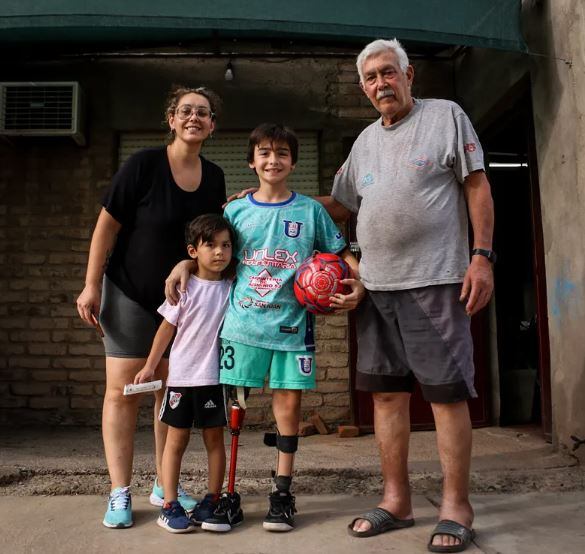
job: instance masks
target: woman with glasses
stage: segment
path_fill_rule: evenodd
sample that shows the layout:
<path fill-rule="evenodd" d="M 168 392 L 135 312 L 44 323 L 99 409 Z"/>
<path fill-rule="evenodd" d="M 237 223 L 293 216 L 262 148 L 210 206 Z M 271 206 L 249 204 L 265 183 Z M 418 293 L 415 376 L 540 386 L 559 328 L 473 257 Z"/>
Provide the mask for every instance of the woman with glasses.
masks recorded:
<path fill-rule="evenodd" d="M 134 440 L 140 395 L 123 396 L 124 384 L 133 383 L 135 375 L 144 365 L 160 320 L 157 309 L 164 299 L 164 280 L 176 263 L 185 257 L 184 234 L 185 225 L 199 215 L 212 212 L 221 213 L 226 198 L 224 174 L 220 168 L 200 155 L 203 142 L 213 134 L 219 99 L 210 89 L 177 87 L 169 93 L 165 116 L 169 128 L 168 145 L 142 150 L 131 156 L 114 177 L 112 184 L 102 201 L 102 207 L 91 241 L 85 286 L 77 301 L 78 314 L 86 322 L 103 331 L 106 360 L 106 388 L 103 407 L 102 428 L 105 452 L 112 488 L 103 525 L 112 528 L 124 528 L 133 525 L 130 491 Z M 165 390 L 156 393 L 154 425 L 155 435 L 157 476 L 150 499 L 153 504 L 162 506 L 164 495 L 160 482 L 162 456 L 166 435 L 166 426 L 157 420 Z M 196 503 L 179 485 L 178 500 L 187 511 L 192 511 Z M 157 369 L 156 377 L 165 380 L 168 369 L 168 351 Z"/>

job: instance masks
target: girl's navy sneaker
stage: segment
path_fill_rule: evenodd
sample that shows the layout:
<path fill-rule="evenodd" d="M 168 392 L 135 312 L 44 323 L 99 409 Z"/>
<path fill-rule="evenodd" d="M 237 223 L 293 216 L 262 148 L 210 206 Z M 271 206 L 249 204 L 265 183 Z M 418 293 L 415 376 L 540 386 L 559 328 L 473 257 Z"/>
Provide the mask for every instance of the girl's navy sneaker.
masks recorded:
<path fill-rule="evenodd" d="M 172 501 L 169 503 L 164 503 L 157 521 L 157 524 L 172 533 L 187 533 L 195 530 L 193 524 L 184 509 L 178 501 Z"/>

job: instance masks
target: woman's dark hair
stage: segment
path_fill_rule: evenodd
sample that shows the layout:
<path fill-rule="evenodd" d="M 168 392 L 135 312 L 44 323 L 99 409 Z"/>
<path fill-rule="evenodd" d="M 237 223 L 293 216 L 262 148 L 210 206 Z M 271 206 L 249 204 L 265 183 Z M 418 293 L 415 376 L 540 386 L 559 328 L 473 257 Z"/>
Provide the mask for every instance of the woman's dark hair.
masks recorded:
<path fill-rule="evenodd" d="M 232 244 L 235 242 L 235 234 L 233 229 L 229 222 L 221 215 L 212 213 L 199 216 L 187 224 L 185 231 L 185 241 L 187 245 L 191 245 L 196 248 L 202 242 L 212 241 L 214 236 L 220 231 L 228 230 Z"/>
<path fill-rule="evenodd" d="M 249 137 L 247 157 L 248 163 L 252 163 L 254 159 L 254 155 L 255 147 L 264 140 L 268 140 L 273 144 L 277 142 L 284 142 L 290 147 L 292 163 L 297 164 L 299 146 L 297 136 L 293 130 L 280 124 L 268 123 L 263 123 L 256 127 L 251 133 Z"/>
<path fill-rule="evenodd" d="M 210 89 L 205 87 L 200 87 L 194 88 L 181 85 L 173 85 L 167 96 L 165 107 L 165 117 L 163 124 L 168 127 L 168 121 L 171 115 L 174 115 L 179 105 L 181 98 L 186 95 L 192 93 L 200 95 L 204 97 L 208 100 L 211 110 L 213 114 L 212 119 L 215 121 L 218 117 L 221 110 L 222 103 L 220 97 Z M 167 142 L 171 143 L 174 139 L 174 135 L 171 130 L 167 136 Z"/>

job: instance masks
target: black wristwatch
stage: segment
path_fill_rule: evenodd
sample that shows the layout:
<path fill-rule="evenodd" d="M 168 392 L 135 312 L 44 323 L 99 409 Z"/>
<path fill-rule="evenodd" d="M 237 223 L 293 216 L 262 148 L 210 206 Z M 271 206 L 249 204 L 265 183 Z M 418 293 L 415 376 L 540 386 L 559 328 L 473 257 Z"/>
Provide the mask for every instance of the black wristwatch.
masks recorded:
<path fill-rule="evenodd" d="M 497 256 L 495 252 L 491 250 L 486 249 L 476 248 L 471 251 L 472 256 L 476 255 L 480 255 L 486 257 L 491 263 L 495 263 L 497 259 Z"/>

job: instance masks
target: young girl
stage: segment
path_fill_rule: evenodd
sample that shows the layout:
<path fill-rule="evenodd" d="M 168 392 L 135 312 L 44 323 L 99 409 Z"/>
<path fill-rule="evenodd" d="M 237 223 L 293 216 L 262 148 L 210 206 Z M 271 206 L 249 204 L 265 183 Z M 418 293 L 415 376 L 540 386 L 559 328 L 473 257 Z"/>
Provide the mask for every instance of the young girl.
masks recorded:
<path fill-rule="evenodd" d="M 164 318 L 156 334 L 145 366 L 135 377 L 134 384 L 151 381 L 162 356 L 176 333 L 170 354 L 167 387 L 159 417 L 169 428 L 162 463 L 162 481 L 164 492 L 164 501 L 157 524 L 174 534 L 194 531 L 193 522 L 177 499 L 177 488 L 182 458 L 189 441 L 191 427 L 200 428 L 208 455 L 208 482 L 209 492 L 202 503 L 194 510 L 194 520 L 199 523 L 212 514 L 220 494 L 225 474 L 225 454 L 223 431 L 226 421 L 223 389 L 219 382 L 219 352 L 218 333 L 227 305 L 230 282 L 221 276 L 231 260 L 234 235 L 230 225 L 221 215 L 209 214 L 197 218 L 187 226 L 186 235 L 188 255 L 197 261 L 197 268 L 178 304 L 174 306 L 165 301 L 158 311 Z"/>

